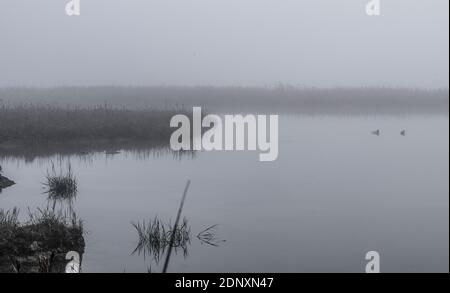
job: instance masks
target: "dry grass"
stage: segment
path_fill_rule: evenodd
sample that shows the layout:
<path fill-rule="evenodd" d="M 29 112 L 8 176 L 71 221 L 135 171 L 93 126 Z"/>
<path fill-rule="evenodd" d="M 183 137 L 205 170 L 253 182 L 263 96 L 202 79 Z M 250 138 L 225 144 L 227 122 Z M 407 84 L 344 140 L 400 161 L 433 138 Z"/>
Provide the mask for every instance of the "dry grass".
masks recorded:
<path fill-rule="evenodd" d="M 170 118 L 180 111 L 132 110 L 113 108 L 106 106 L 100 106 L 91 108 L 39 106 L 30 104 L 10 106 L 0 103 L 0 144 L 8 143 L 22 145 L 50 143 L 65 143 L 89 141 L 98 141 L 137 140 L 164 141 L 168 142 L 173 129 L 170 128 Z"/>
<path fill-rule="evenodd" d="M 166 86 L 144 87 L 69 87 L 47 88 L 0 88 L 0 100 L 8 101 L 16 103 L 42 103 L 66 105 L 67 104 L 89 106 L 95 104 L 102 104 L 106 102 L 111 105 L 133 109 L 142 109 L 150 106 L 162 109 L 166 109 L 178 105 L 182 105 L 189 110 L 193 106 L 201 106 L 210 111 L 223 113 L 256 112 L 304 114 L 311 115 L 399 115 L 422 114 L 435 114 L 448 115 L 449 94 L 448 89 L 438 90 L 424 90 L 409 88 L 335 88 L 323 89 L 279 84 L 278 86 L 261 88 L 255 87 L 174 87 Z"/>
<path fill-rule="evenodd" d="M 0 230 L 2 231 L 7 230 L 12 231 L 16 229 L 19 225 L 18 217 L 19 213 L 19 209 L 15 208 L 11 210 L 6 210 L 0 209 Z"/>

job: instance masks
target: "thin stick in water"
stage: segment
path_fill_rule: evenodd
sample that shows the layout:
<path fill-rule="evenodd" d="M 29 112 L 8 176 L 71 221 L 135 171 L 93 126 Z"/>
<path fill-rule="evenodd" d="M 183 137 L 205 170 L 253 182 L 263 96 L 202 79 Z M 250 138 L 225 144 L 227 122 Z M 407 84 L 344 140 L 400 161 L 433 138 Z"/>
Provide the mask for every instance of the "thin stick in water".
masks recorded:
<path fill-rule="evenodd" d="M 178 224 L 182 211 L 187 193 L 188 190 L 191 182 L 192 181 L 188 180 L 186 185 L 184 191 L 181 201 L 178 211 L 175 223 L 171 235 L 171 237 L 167 254 L 162 273 L 166 273 L 170 259 L 173 245 L 175 239 L 175 235 L 174 231 L 176 231 Z"/>

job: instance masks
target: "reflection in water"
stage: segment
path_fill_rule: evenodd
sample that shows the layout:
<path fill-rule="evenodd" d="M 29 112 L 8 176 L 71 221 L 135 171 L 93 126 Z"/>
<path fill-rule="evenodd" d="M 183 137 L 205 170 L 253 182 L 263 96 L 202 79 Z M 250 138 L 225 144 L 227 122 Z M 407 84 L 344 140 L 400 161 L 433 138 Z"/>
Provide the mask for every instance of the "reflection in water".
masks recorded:
<path fill-rule="evenodd" d="M 69 198 L 64 199 L 58 198 L 54 198 L 49 196 L 48 195 L 46 208 L 53 211 L 61 211 L 67 214 L 74 214 L 75 212 L 74 208 L 74 204 L 76 197 L 76 196 Z"/>
<path fill-rule="evenodd" d="M 373 135 L 379 136 L 381 132 L 380 131 L 379 129 L 375 130 L 371 132 Z"/>
<path fill-rule="evenodd" d="M 138 243 L 132 254 L 142 255 L 145 259 L 149 256 L 158 265 L 161 259 L 165 254 L 169 247 L 172 237 L 173 237 L 172 249 L 176 255 L 182 253 L 185 259 L 188 255 L 188 248 L 191 244 L 191 228 L 186 218 L 183 218 L 182 223 L 176 226 L 175 231 L 170 223 L 165 223 L 156 215 L 152 220 L 133 223 L 132 224 L 138 235 Z M 221 242 L 225 242 L 225 240 L 220 240 L 217 236 L 217 224 L 210 226 L 198 233 L 196 237 L 200 242 L 202 244 L 218 247 Z"/>
<path fill-rule="evenodd" d="M 196 155 L 196 151 L 174 151 L 170 149 L 167 143 L 163 144 L 162 143 L 156 144 L 152 142 L 142 141 L 98 141 L 94 143 L 77 143 L 26 145 L 0 145 L 0 160 L 5 162 L 13 160 L 24 161 L 27 163 L 32 163 L 38 159 L 45 161 L 52 157 L 68 159 L 76 158 L 85 163 L 92 163 L 98 158 L 103 157 L 107 160 L 115 158 L 113 157 L 124 152 L 128 155 L 131 155 L 138 159 L 160 158 L 170 156 L 174 159 L 180 160 L 183 158 L 189 158 L 193 159 Z"/>
<path fill-rule="evenodd" d="M 186 218 L 184 218 L 182 224 L 173 229 L 171 224 L 162 222 L 156 215 L 153 220 L 147 221 L 143 220 L 142 223 L 132 223 L 138 234 L 139 239 L 138 244 L 132 254 L 138 253 L 138 255 L 143 255 L 145 259 L 147 255 L 152 256 L 157 265 L 169 246 L 173 236 L 173 240 L 172 247 L 177 255 L 180 250 L 186 258 L 188 254 L 188 246 L 190 243 L 191 229 Z"/>
<path fill-rule="evenodd" d="M 213 246 L 219 246 L 220 243 L 225 242 L 225 240 L 222 240 L 217 237 L 217 233 L 218 223 L 214 225 L 210 226 L 203 230 L 199 233 L 198 232 L 197 237 L 201 242 L 203 244 L 205 244 Z"/>
<path fill-rule="evenodd" d="M 66 215 L 76 215 L 75 208 L 74 210 L 74 205 L 76 198 L 76 193 L 71 197 L 63 198 L 59 197 L 55 197 L 50 194 L 48 194 L 47 199 L 46 209 L 54 212 L 59 211 L 57 212 Z"/>

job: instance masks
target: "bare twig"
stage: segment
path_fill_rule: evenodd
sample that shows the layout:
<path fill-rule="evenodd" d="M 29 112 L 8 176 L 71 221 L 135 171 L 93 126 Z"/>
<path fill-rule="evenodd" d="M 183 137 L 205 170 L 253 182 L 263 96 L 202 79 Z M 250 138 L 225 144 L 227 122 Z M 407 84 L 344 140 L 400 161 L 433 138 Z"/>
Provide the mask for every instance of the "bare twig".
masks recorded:
<path fill-rule="evenodd" d="M 189 179 L 186 184 L 177 215 L 175 223 L 172 231 L 176 231 L 178 224 L 182 211 L 186 197 L 191 181 Z M 175 238 L 175 233 L 172 233 L 168 249 L 167 255 L 162 272 L 166 274 L 168 266 L 170 260 L 171 254 L 172 249 Z"/>

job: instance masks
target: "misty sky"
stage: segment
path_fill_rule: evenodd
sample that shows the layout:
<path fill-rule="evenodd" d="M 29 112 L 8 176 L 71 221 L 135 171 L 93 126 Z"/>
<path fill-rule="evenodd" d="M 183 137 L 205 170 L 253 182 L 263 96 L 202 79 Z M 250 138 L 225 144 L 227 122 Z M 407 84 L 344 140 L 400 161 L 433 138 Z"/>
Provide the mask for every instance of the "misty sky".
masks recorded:
<path fill-rule="evenodd" d="M 81 17 L 66 17 L 64 7 L 68 0 L 0 0 L 0 86 L 126 85 L 144 86 L 158 85 L 272 86 L 281 82 L 297 86 L 335 87 L 358 86 L 391 86 L 433 88 L 448 88 L 449 70 L 449 0 L 381 0 L 381 17 L 370 17 L 365 14 L 365 5 L 370 0 L 81 0 Z"/>

